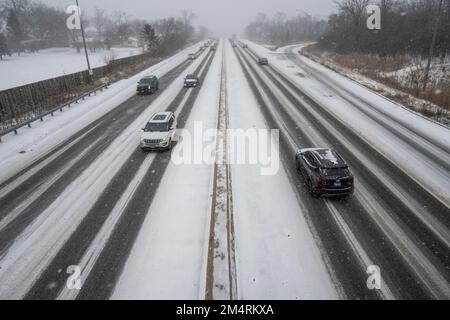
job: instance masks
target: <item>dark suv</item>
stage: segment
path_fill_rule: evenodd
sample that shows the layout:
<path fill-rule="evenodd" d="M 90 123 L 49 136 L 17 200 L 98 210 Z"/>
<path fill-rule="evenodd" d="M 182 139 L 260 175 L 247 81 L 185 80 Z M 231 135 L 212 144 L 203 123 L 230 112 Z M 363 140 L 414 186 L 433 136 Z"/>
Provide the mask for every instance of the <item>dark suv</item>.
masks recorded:
<path fill-rule="evenodd" d="M 199 78 L 194 74 L 189 74 L 185 77 L 184 86 L 187 87 L 197 87 L 199 84 Z"/>
<path fill-rule="evenodd" d="M 268 65 L 268 59 L 266 58 L 258 58 L 258 64 L 261 65 Z"/>
<path fill-rule="evenodd" d="M 354 178 L 348 166 L 341 156 L 336 151 L 329 149 L 313 148 L 315 149 L 304 149 L 299 151 L 296 156 L 296 163 L 297 169 L 301 172 L 305 179 L 312 195 L 315 197 L 328 196 L 348 196 L 354 193 Z"/>
<path fill-rule="evenodd" d="M 137 85 L 137 94 L 151 94 L 156 92 L 159 88 L 159 82 L 157 77 L 155 76 L 146 76 L 139 81 Z"/>

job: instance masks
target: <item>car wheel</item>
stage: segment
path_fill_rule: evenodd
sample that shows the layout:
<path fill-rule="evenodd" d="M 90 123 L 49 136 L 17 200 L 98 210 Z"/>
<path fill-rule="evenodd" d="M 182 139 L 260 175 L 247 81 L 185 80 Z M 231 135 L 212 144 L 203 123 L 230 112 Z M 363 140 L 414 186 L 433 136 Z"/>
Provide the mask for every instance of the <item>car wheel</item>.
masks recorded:
<path fill-rule="evenodd" d="M 310 194 L 311 192 L 311 196 L 316 199 L 317 199 L 321 197 L 321 195 L 313 191 L 315 190 L 311 189 Z"/>
<path fill-rule="evenodd" d="M 313 184 L 312 183 L 310 179 L 309 180 L 308 178 L 307 183 L 309 190 L 310 193 L 313 198 L 319 198 L 320 196 L 320 194 L 316 193 L 314 190 Z"/>

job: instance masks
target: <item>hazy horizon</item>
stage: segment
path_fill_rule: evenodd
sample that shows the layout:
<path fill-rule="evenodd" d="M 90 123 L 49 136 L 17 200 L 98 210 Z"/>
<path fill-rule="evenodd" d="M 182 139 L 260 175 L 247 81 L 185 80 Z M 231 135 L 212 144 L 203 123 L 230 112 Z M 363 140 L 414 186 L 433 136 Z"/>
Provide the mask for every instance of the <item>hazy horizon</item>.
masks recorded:
<path fill-rule="evenodd" d="M 249 22 L 260 12 L 264 13 L 270 16 L 278 12 L 282 12 L 286 14 L 290 17 L 305 12 L 319 18 L 323 18 L 335 11 L 336 7 L 332 0 L 280 0 L 276 1 L 270 0 L 230 0 L 226 1 L 194 0 L 189 1 L 171 0 L 160 1 L 152 0 L 131 0 L 126 2 L 119 0 L 79 0 L 81 7 L 91 13 L 96 6 L 106 10 L 111 13 L 117 10 L 125 11 L 133 17 L 141 19 L 152 20 L 169 16 L 177 16 L 184 8 L 191 11 L 197 15 L 195 22 L 196 25 L 203 25 L 209 29 L 214 35 L 221 36 L 229 36 L 234 33 L 241 33 Z M 61 8 L 65 8 L 69 5 L 75 3 L 75 0 L 44 0 L 43 3 Z"/>

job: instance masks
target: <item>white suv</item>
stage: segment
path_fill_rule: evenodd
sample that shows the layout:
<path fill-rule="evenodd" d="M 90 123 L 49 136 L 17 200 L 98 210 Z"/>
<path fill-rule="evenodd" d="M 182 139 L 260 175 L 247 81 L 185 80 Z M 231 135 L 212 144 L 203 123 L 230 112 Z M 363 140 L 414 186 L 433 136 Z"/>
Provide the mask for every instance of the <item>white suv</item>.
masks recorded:
<path fill-rule="evenodd" d="M 143 151 L 151 150 L 164 149 L 172 149 L 172 143 L 174 140 L 177 128 L 177 121 L 174 113 L 170 112 L 164 112 L 162 113 L 157 113 L 153 115 L 147 124 L 142 130 L 140 146 Z"/>

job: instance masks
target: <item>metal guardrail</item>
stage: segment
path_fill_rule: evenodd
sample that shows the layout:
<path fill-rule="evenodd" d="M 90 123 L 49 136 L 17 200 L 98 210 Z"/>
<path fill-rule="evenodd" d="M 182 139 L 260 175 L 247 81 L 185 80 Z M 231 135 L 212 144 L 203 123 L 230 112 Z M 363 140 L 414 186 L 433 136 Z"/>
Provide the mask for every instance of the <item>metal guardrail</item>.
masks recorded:
<path fill-rule="evenodd" d="M 85 100 L 85 98 L 94 94 L 107 88 L 110 84 L 108 83 L 94 89 L 65 103 L 51 110 L 41 114 L 33 118 L 4 131 L 0 131 L 0 142 L 2 141 L 2 137 L 12 132 L 13 132 L 17 135 L 20 128 L 27 126 L 30 128 L 32 123 L 39 120 L 43 121 L 45 117 L 49 115 L 54 116 L 54 113 L 58 111 L 63 111 L 63 108 L 68 107 L 79 102 L 81 100 Z"/>

